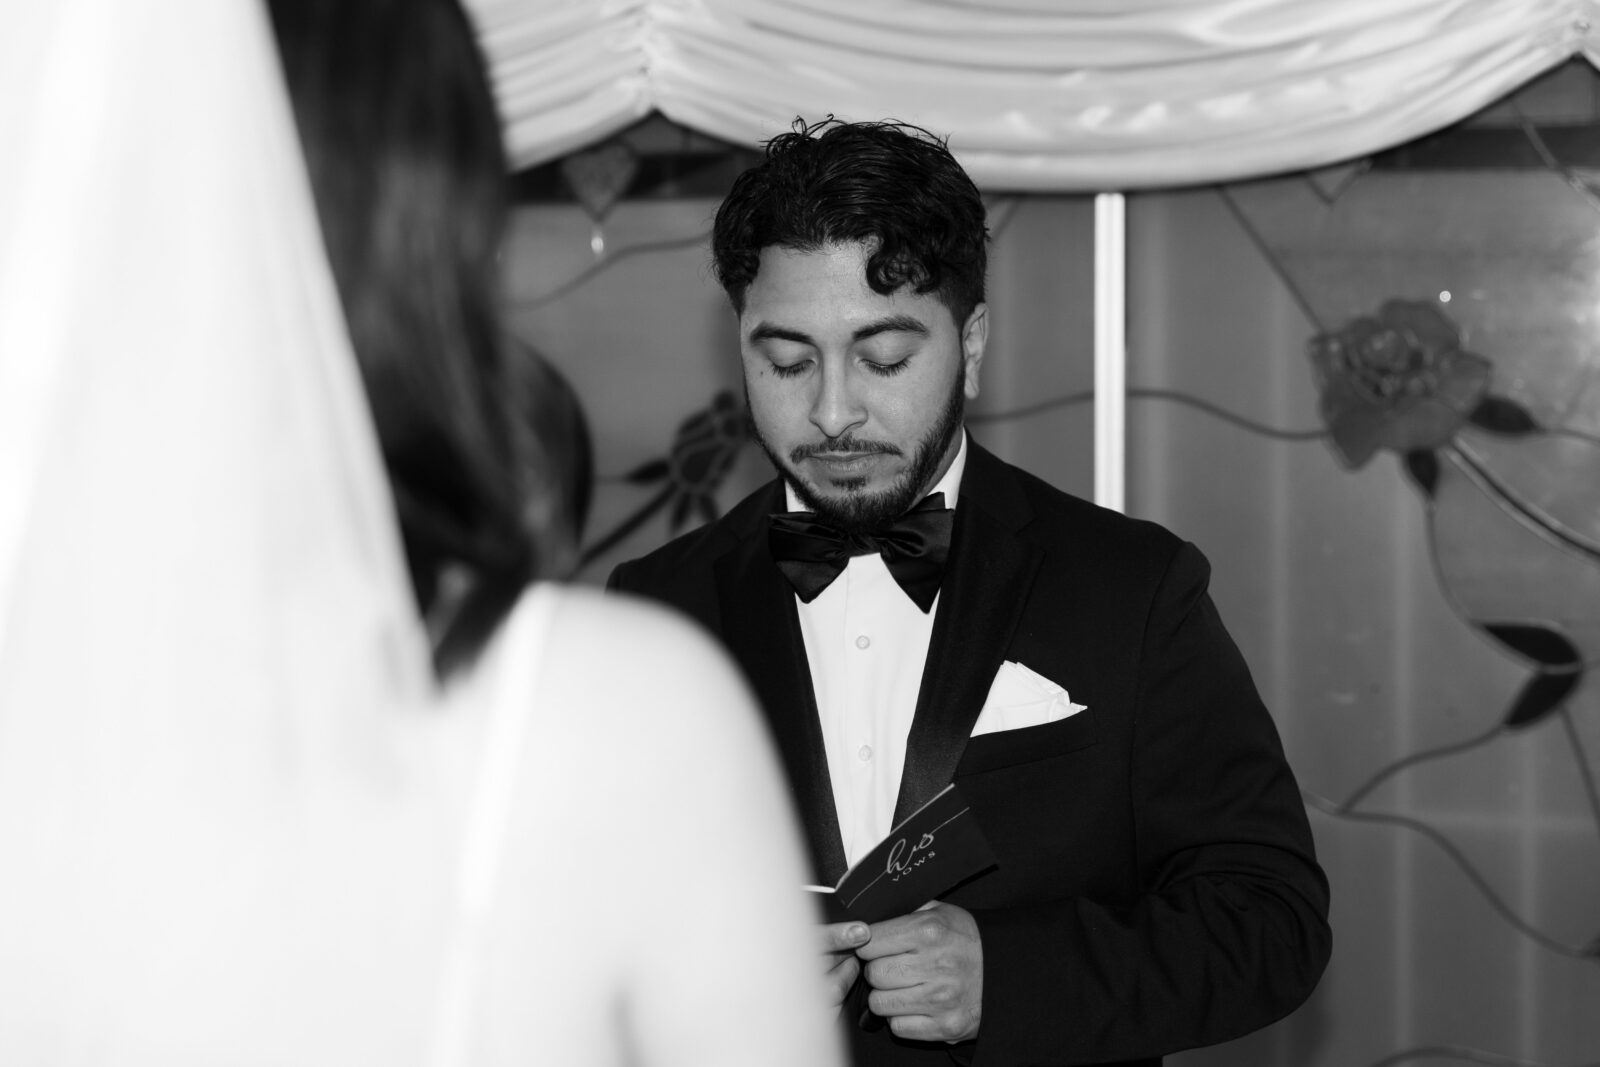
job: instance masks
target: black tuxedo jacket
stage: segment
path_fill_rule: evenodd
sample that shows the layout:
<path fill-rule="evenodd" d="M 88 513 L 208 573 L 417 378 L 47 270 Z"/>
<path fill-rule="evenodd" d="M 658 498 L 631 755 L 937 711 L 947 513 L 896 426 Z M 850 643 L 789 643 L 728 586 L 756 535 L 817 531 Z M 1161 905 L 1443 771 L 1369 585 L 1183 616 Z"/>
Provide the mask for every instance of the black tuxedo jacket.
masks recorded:
<path fill-rule="evenodd" d="M 955 779 L 997 855 L 999 866 L 942 898 L 970 910 L 979 926 L 983 955 L 982 1014 L 977 1042 L 955 1047 L 902 1042 L 886 1029 L 852 1035 L 857 1064 L 975 1062 L 978 1066 L 1155 1062 L 1165 1052 L 1232 1039 L 1274 1021 L 1299 1005 L 1315 986 L 1329 955 L 1328 888 L 1315 856 L 1301 797 L 1269 714 L 1207 593 L 1209 566 L 1197 550 L 1153 523 L 1133 520 L 1072 497 L 997 459 L 970 440 L 951 549 L 906 755 L 896 820 Z M 794 594 L 768 554 L 765 518 L 787 508 L 781 482 L 775 480 L 716 521 L 614 571 L 610 586 L 673 604 L 711 629 L 741 664 L 766 710 L 821 883 L 836 882 L 845 863 Z M 969 737 L 998 668 L 1018 661 L 1062 686 L 1084 710 L 1057 723 Z"/>

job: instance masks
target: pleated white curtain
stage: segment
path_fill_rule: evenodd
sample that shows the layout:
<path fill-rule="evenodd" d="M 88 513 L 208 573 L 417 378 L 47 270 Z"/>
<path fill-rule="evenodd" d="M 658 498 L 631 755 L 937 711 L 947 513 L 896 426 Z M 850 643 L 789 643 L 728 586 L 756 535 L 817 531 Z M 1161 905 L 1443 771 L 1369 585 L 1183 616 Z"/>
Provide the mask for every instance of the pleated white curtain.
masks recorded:
<path fill-rule="evenodd" d="M 903 118 L 950 137 L 952 147 L 985 189 L 1028 191 L 1117 190 L 1214 182 L 1315 167 L 1371 153 L 1455 122 L 1574 54 L 1600 65 L 1600 0 L 468 0 L 490 53 L 514 162 L 531 166 L 602 138 L 654 111 L 707 135 L 752 146 L 786 128 L 795 117 Z"/>

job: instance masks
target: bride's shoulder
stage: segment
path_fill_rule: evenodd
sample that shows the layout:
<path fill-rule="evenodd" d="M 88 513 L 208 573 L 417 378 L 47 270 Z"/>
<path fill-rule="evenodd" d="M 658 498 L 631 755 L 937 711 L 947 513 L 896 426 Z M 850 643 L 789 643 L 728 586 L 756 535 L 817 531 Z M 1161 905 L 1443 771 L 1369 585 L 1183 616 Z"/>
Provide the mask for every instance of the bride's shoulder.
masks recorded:
<path fill-rule="evenodd" d="M 633 596 L 584 586 L 543 583 L 530 588 L 513 617 L 537 611 L 545 614 L 544 639 L 549 657 L 566 667 L 602 673 L 609 684 L 620 688 L 644 688 L 657 695 L 677 683 L 691 683 L 703 692 L 707 686 L 739 684 L 731 659 L 698 623 L 671 608 Z"/>

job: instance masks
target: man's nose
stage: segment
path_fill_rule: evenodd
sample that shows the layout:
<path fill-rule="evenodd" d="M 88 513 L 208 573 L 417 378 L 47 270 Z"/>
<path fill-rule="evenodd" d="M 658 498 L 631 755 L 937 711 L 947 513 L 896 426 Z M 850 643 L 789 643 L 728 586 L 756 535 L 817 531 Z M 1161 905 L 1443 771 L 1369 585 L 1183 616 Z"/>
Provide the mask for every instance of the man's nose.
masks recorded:
<path fill-rule="evenodd" d="M 810 420 L 827 438 L 836 438 L 866 422 L 866 413 L 845 369 L 825 366 L 818 378 L 817 390 L 810 414 Z"/>

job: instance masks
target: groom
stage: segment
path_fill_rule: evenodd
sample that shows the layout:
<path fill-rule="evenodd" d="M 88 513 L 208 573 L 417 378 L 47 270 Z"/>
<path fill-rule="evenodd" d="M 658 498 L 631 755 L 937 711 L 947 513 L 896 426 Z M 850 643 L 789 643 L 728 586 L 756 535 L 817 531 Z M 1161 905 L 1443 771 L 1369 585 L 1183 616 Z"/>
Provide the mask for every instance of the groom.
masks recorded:
<path fill-rule="evenodd" d="M 977 396 L 987 337 L 985 209 L 976 188 L 942 143 L 914 126 L 826 122 L 774 138 L 764 161 L 739 177 L 715 218 L 714 267 L 737 315 L 745 388 L 755 432 L 781 476 L 714 522 L 614 571 L 610 586 L 672 603 L 712 629 L 740 662 L 763 703 L 806 829 L 817 879 L 830 884 L 907 814 L 954 780 L 996 854 L 999 865 L 922 910 L 870 926 L 844 922 L 823 927 L 838 994 L 864 973 L 869 1010 L 888 1024 L 851 1027 L 857 1064 L 1155 1064 L 1163 1053 L 1238 1037 L 1288 1014 L 1313 990 L 1329 955 L 1328 896 L 1298 792 L 1271 718 L 1206 592 L 1209 567 L 1199 551 L 1158 526 L 1093 507 L 997 459 L 963 431 L 964 402 Z"/>

